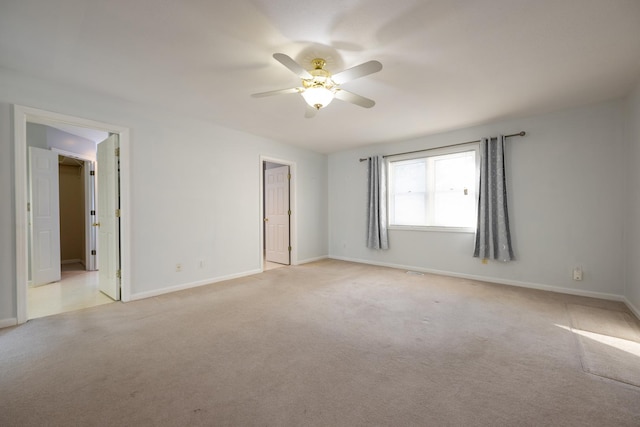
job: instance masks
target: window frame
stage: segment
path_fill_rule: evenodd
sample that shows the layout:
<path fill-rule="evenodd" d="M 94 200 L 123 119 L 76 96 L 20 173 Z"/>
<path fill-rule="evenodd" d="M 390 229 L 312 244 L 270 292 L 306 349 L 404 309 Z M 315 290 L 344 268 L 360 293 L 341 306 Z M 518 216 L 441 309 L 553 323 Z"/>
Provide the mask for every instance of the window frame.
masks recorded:
<path fill-rule="evenodd" d="M 474 205 L 474 217 L 477 217 L 477 209 L 479 194 L 480 166 L 480 144 L 476 142 L 466 144 L 422 150 L 418 152 L 389 156 L 385 159 L 387 193 L 386 198 L 387 220 L 387 226 L 389 230 L 419 231 L 442 232 L 467 233 L 476 233 L 476 226 L 471 227 L 422 225 L 406 225 L 392 224 L 391 214 L 392 204 L 392 163 L 402 161 L 418 159 L 427 159 L 431 157 L 437 157 L 445 155 L 462 153 L 467 152 L 475 152 L 475 162 L 474 185 L 475 190 Z"/>

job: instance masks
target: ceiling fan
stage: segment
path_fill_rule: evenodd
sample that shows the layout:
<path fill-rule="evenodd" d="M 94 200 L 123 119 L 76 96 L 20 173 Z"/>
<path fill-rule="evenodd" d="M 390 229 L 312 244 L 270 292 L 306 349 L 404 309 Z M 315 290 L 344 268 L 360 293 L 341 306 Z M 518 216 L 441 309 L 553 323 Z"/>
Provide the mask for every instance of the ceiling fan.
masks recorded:
<path fill-rule="evenodd" d="M 300 93 L 308 106 L 304 117 L 312 118 L 318 110 L 327 106 L 334 98 L 366 108 L 370 108 L 375 105 L 375 101 L 340 88 L 341 84 L 379 71 L 383 68 L 380 62 L 373 60 L 361 64 L 332 75 L 329 71 L 324 69 L 325 60 L 317 57 L 310 62 L 314 68 L 307 70 L 286 54 L 276 52 L 273 57 L 296 75 L 301 78 L 302 86 L 253 94 L 251 96 L 257 98 L 281 94 Z"/>

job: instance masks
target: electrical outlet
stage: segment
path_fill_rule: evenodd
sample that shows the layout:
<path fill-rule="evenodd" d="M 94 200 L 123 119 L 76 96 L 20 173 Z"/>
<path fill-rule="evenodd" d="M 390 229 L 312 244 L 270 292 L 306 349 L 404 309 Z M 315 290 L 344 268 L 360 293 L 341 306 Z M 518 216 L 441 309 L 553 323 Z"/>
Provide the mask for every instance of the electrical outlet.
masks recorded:
<path fill-rule="evenodd" d="M 582 281 L 583 279 L 583 272 L 581 268 L 582 267 L 575 267 L 573 271 L 573 280 L 576 281 Z"/>
<path fill-rule="evenodd" d="M 176 272 L 181 272 L 182 270 L 182 265 L 181 263 L 177 263 L 176 266 Z"/>

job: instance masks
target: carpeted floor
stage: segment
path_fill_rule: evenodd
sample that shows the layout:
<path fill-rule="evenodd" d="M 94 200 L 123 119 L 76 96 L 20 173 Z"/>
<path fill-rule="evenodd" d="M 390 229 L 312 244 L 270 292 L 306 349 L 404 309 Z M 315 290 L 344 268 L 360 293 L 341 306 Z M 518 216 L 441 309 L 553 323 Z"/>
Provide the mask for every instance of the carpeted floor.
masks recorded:
<path fill-rule="evenodd" d="M 576 336 L 580 345 L 583 370 L 587 372 L 640 387 L 640 329 L 633 315 L 621 311 L 571 304 L 567 305 L 571 317 L 572 329 Z"/>
<path fill-rule="evenodd" d="M 116 303 L 30 321 L 22 326 L 0 330 L 0 426 L 368 426 L 377 425 L 400 426 L 544 426 L 640 426 L 640 387 L 583 371 L 584 349 L 575 331 L 575 322 L 590 323 L 576 316 L 574 306 L 629 314 L 624 304 L 431 275 L 411 275 L 399 270 L 328 260 L 300 266 L 276 269 L 258 275 L 125 304 Z M 640 356 L 621 351 L 625 363 L 640 364 Z"/>

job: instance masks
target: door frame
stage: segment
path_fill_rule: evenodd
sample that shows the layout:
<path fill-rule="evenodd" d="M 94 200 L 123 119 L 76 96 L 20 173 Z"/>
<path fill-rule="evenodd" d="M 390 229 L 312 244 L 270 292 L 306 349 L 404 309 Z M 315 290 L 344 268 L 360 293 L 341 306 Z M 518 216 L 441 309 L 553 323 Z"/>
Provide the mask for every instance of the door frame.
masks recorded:
<path fill-rule="evenodd" d="M 285 166 L 289 166 L 291 176 L 289 188 L 289 200 L 291 212 L 290 221 L 290 233 L 289 238 L 291 247 L 290 260 L 290 266 L 298 265 L 297 222 L 297 205 L 296 190 L 297 166 L 295 162 L 278 158 L 261 155 L 259 165 L 259 215 L 258 219 L 260 242 L 260 252 L 259 256 L 260 264 L 260 270 L 264 272 L 264 178 L 264 162 L 276 163 Z"/>
<path fill-rule="evenodd" d="M 76 126 L 101 130 L 119 135 L 120 141 L 120 176 L 121 192 L 120 196 L 121 214 L 121 300 L 125 302 L 129 301 L 131 293 L 130 284 L 131 265 L 130 260 L 130 238 L 131 234 L 130 215 L 130 130 L 126 127 L 14 104 L 13 108 L 14 140 L 14 156 L 16 247 L 16 315 L 18 325 L 27 321 L 28 252 L 27 187 L 27 147 L 26 132 L 27 122 L 48 125 L 60 122 Z"/>

